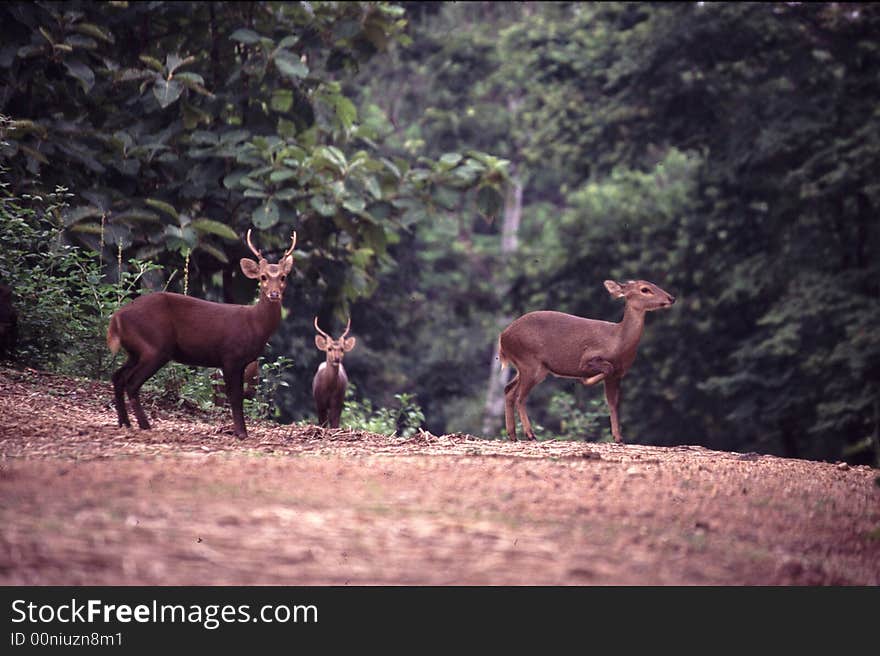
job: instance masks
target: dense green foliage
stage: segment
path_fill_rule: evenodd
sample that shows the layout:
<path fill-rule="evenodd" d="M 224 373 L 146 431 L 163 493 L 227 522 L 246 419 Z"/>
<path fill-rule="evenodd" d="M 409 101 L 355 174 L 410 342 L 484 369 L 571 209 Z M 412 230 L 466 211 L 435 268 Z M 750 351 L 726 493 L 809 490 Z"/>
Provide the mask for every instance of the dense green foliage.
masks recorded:
<path fill-rule="evenodd" d="M 15 257 L 76 244 L 97 251 L 102 283 L 118 285 L 120 255 L 163 266 L 142 276 L 147 288 L 170 287 L 214 299 L 248 301 L 253 289 L 236 271 L 244 230 L 255 225 L 260 243 L 275 250 L 297 229 L 296 277 L 286 293 L 287 316 L 266 357 L 290 357 L 276 411 L 284 422 L 311 416 L 310 380 L 321 354 L 313 347 L 312 318 L 334 333 L 350 313 L 358 344 L 345 363 L 352 381 L 351 416 L 417 402 L 429 431 L 480 433 L 494 345 L 504 321 L 530 310 L 549 308 L 616 321 L 623 309 L 605 294 L 603 279 L 647 278 L 680 298 L 673 309 L 650 315 L 638 358 L 623 387 L 622 422 L 626 439 L 655 444 L 695 443 L 717 448 L 868 462 L 880 459 L 880 266 L 877 259 L 880 203 L 880 7 L 872 4 L 726 3 L 65 3 L 11 3 L 0 7 L 0 113 L 9 117 L 0 144 L 7 194 L 19 199 L 64 186 L 73 196 L 50 212 L 56 242 L 18 246 Z M 545 435 L 602 439 L 608 432 L 599 390 L 549 379 L 530 396 L 530 411 Z M 509 181 L 522 191 L 522 217 L 512 246 L 501 247 L 511 197 Z M 76 316 L 96 329 L 106 310 L 99 305 Z M 73 286 L 72 268 L 47 273 Z M 489 437 L 500 434 L 501 418 L 489 416 Z M 22 281 L 7 265 L 0 279 Z"/>

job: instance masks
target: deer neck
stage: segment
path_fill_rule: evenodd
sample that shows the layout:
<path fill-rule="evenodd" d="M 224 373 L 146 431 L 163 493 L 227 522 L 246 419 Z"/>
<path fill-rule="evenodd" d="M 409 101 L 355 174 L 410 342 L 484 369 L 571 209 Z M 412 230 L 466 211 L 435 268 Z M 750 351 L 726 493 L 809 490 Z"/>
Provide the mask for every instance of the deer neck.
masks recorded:
<path fill-rule="evenodd" d="M 619 324 L 619 347 L 621 354 L 634 356 L 637 347 L 644 330 L 645 314 L 644 310 L 635 308 L 628 303 L 625 308 L 623 319 Z"/>
<path fill-rule="evenodd" d="M 266 342 L 279 326 L 281 319 L 281 302 L 272 302 L 261 293 L 257 303 L 251 307 L 251 312 L 255 322 L 258 331 Z"/>

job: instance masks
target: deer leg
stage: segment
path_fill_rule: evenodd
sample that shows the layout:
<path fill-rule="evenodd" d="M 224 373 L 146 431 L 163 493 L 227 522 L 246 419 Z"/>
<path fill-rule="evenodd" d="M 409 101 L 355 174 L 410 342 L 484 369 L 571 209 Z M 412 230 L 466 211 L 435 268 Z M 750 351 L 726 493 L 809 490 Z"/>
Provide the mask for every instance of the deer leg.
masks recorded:
<path fill-rule="evenodd" d="M 583 384 L 588 386 L 593 385 L 605 379 L 613 374 L 614 370 L 614 365 L 608 361 L 598 357 L 593 357 L 584 365 L 582 362 L 582 369 L 588 373 L 598 372 L 593 375 L 586 377 L 580 379 Z"/>
<path fill-rule="evenodd" d="M 125 382 L 125 390 L 131 401 L 132 407 L 140 428 L 149 430 L 150 424 L 141 406 L 139 398 L 139 391 L 142 385 L 162 367 L 168 362 L 168 358 L 155 354 L 148 356 L 142 353 L 137 364 L 133 366 Z"/>
<path fill-rule="evenodd" d="M 516 394 L 516 389 L 519 383 L 519 369 L 513 379 L 505 385 L 504 391 L 505 397 L 505 423 L 507 434 L 512 441 L 517 441 L 516 432 L 515 406 Z"/>
<path fill-rule="evenodd" d="M 618 413 L 619 409 L 620 391 L 620 378 L 605 378 L 605 394 L 610 413 L 610 417 L 612 433 L 615 442 L 619 443 L 623 442 L 620 430 Z"/>
<path fill-rule="evenodd" d="M 532 388 L 544 380 L 547 374 L 545 370 L 536 370 L 528 377 L 524 376 L 522 377 L 516 393 L 516 405 L 523 428 L 523 431 L 527 440 L 535 440 L 536 438 L 526 411 L 525 403 L 526 399 Z"/>
<path fill-rule="evenodd" d="M 115 404 L 118 420 L 118 425 L 127 427 L 131 426 L 126 406 L 125 397 L 125 384 L 131 370 L 137 362 L 136 357 L 130 354 L 127 360 L 112 376 Z"/>
<path fill-rule="evenodd" d="M 243 386 L 244 366 L 223 366 L 223 373 L 227 396 L 232 410 L 234 429 L 234 434 L 240 439 L 246 439 L 248 436 L 244 421 L 243 406 Z"/>
<path fill-rule="evenodd" d="M 339 428 L 342 410 L 344 403 L 344 388 L 342 388 L 333 401 L 329 414 L 330 414 L 330 422 L 331 428 Z"/>

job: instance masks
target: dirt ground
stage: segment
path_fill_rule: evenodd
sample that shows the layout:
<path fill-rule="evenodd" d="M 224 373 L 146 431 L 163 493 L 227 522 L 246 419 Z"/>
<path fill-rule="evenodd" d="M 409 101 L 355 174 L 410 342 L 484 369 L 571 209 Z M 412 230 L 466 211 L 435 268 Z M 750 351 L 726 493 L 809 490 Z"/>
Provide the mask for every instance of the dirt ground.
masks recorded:
<path fill-rule="evenodd" d="M 117 428 L 110 383 L 74 380 L 37 371 L 0 368 L 0 585 L 880 585 L 880 471 L 869 467 L 713 451 L 697 446 L 659 447 L 550 441 L 512 443 L 459 434 L 439 436 L 424 433 L 409 439 L 309 426 L 286 426 L 250 421 L 247 442 L 232 437 L 229 415 L 210 416 L 147 403 L 154 430 Z"/>

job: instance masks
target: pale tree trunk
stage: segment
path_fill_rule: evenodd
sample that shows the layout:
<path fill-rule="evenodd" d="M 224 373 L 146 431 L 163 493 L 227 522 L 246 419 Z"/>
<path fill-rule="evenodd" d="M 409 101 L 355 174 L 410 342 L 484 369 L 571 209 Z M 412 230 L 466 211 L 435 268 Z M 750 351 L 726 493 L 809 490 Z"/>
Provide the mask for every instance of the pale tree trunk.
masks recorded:
<path fill-rule="evenodd" d="M 493 355 L 489 368 L 489 377 L 483 416 L 482 433 L 486 436 L 494 434 L 503 421 L 504 407 L 504 387 L 510 379 L 512 373 L 510 368 L 501 369 L 498 354 L 497 339 L 493 345 Z M 522 214 L 523 187 L 514 170 L 511 179 L 511 184 L 506 193 L 501 240 L 501 262 L 508 262 L 518 249 L 518 231 Z M 510 289 L 510 282 L 500 278 L 496 285 L 499 297 L 504 298 Z M 509 314 L 498 317 L 496 325 L 498 334 L 514 319 Z"/>

